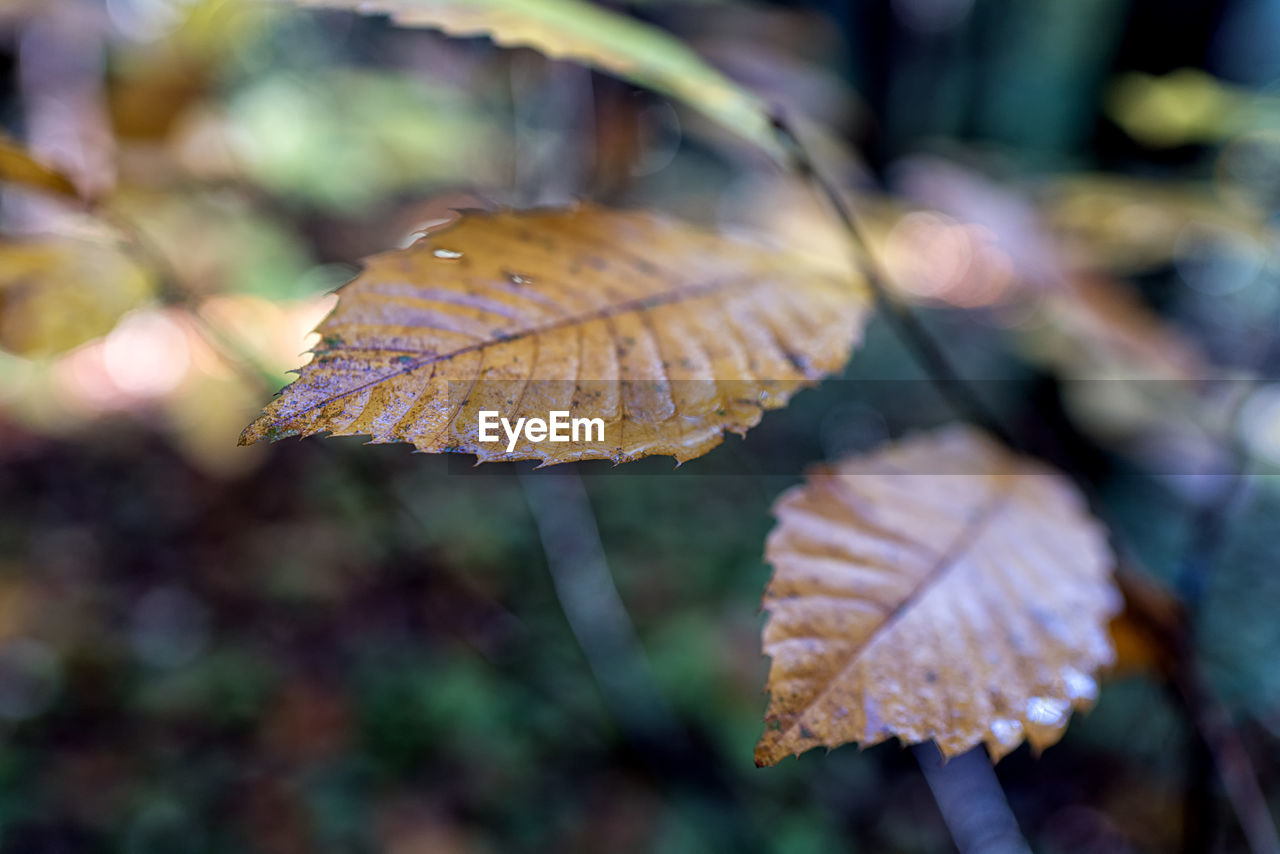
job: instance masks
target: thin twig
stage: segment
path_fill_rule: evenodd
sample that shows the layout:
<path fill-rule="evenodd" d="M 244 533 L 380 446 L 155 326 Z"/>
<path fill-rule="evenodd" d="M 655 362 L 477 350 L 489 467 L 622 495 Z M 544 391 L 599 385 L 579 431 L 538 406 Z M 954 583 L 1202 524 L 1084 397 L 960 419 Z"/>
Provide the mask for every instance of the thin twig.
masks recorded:
<path fill-rule="evenodd" d="M 519 478 L 544 547 L 551 578 L 565 617 L 609 706 L 624 724 L 637 731 L 679 732 L 678 718 L 661 697 L 645 659 L 633 626 L 609 570 L 585 487 L 576 471 L 564 473 L 520 473 Z"/>
<path fill-rule="evenodd" d="M 825 197 L 839 220 L 851 244 L 862 258 L 862 267 L 878 308 L 893 324 L 900 337 L 911 346 L 933 384 L 958 412 L 971 419 L 1012 449 L 1020 449 L 1020 444 L 956 370 L 920 319 L 908 306 L 893 297 L 886 283 L 888 279 L 845 198 L 819 170 L 789 123 L 782 116 L 776 115 L 772 118 L 773 125 L 791 153 L 795 170 L 810 181 Z"/>
<path fill-rule="evenodd" d="M 556 473 L 520 473 L 519 478 L 543 545 L 552 582 L 560 605 L 606 703 L 643 763 L 665 789 L 688 787 L 683 798 L 691 802 L 713 801 L 717 813 L 727 819 L 713 830 L 728 850 L 747 852 L 763 851 L 768 832 L 707 747 L 696 742 L 662 696 L 645 657 L 632 622 L 611 575 L 586 489 L 576 469 L 568 468 Z"/>

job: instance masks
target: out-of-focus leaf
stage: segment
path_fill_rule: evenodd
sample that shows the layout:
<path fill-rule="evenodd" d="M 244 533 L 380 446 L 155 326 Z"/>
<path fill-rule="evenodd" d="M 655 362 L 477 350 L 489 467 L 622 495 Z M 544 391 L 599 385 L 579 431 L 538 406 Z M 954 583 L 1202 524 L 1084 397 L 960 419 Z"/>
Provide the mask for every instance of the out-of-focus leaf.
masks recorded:
<path fill-rule="evenodd" d="M 1148 464 L 1161 466 L 1160 455 L 1175 451 L 1187 469 L 1222 464 L 1217 438 L 1226 433 L 1235 405 L 1228 399 L 1242 388 L 1239 384 L 1211 384 L 1213 377 L 1222 375 L 1184 335 L 1148 308 L 1124 280 L 1080 273 L 1063 279 L 1044 298 L 1039 310 L 1046 323 L 1017 337 L 1029 357 L 1046 363 L 1064 380 L 1063 399 L 1083 428 L 1111 442 L 1141 440 L 1132 450 L 1147 458 Z"/>
<path fill-rule="evenodd" d="M 934 739 L 945 756 L 957 755 L 983 742 L 996 760 L 1028 739 L 1038 751 L 1060 739 L 1073 709 L 1087 707 L 1096 696 L 1095 672 L 1114 658 L 1106 627 L 1120 603 L 1110 575 L 1112 562 L 1101 527 L 1088 516 L 1078 493 L 1060 475 L 1033 461 L 1016 457 L 970 429 L 952 427 L 817 471 L 778 500 L 778 521 L 765 550 L 775 572 L 763 599 L 769 618 L 763 637 L 764 652 L 772 657 L 766 730 L 756 749 L 756 764 L 769 765 L 819 745 L 874 744 L 894 736 L 909 744 Z"/>
<path fill-rule="evenodd" d="M 1033 345 L 1067 376 L 1084 379 L 1123 377 L 1154 380 L 1192 381 L 1209 375 L 1209 366 L 1197 350 L 1142 303 L 1124 281 L 1099 276 L 1079 275 L 1072 277 L 1047 299 L 1044 307 L 1052 328 L 1038 331 Z"/>
<path fill-rule="evenodd" d="M 217 477 L 233 477 L 261 463 L 262 457 L 237 447 L 235 441 L 245 422 L 260 408 L 260 387 L 245 379 L 254 366 L 277 375 L 286 383 L 288 368 L 296 362 L 299 336 L 306 334 L 333 304 L 333 297 L 303 301 L 275 301 L 249 296 L 237 295 L 214 297 L 200 306 L 199 313 L 205 325 L 217 331 L 216 345 L 188 323 L 192 368 L 175 388 L 161 398 L 160 407 L 167 419 L 171 440 L 191 464 Z"/>
<path fill-rule="evenodd" d="M 0 21 L 7 22 L 11 19 L 20 19 L 38 9 L 46 0 L 0 0 Z"/>
<path fill-rule="evenodd" d="M 260 410 L 261 388 L 257 376 L 268 373 L 287 383 L 288 369 L 296 363 L 300 342 L 337 300 L 332 297 L 302 301 L 272 301 L 243 294 L 210 298 L 198 306 L 199 320 L 189 308 L 146 306 L 130 311 L 106 334 L 54 359 L 29 360 L 0 351 L 0 400 L 6 421 L 38 434 L 55 435 L 71 434 L 102 415 L 129 415 L 162 432 L 193 466 L 217 478 L 235 477 L 261 463 L 267 455 L 238 449 L 235 441 L 246 420 Z"/>
<path fill-rule="evenodd" d="M 165 55 L 147 62 L 136 59 L 126 69 L 117 71 L 110 81 L 107 96 L 107 104 L 114 134 L 121 140 L 148 142 L 167 138 L 185 113 L 207 95 L 210 87 L 207 69 L 183 59 Z"/>
<path fill-rule="evenodd" d="M 115 245 L 71 238 L 48 238 L 36 240 L 0 242 L 0 347 L 23 356 L 47 356 L 68 350 L 110 331 L 122 314 L 153 296 L 154 284 L 152 276 Z"/>
<path fill-rule="evenodd" d="M 1148 307 L 1128 282 L 1106 271 L 1115 268 L 1138 268 L 1177 260 L 1176 251 L 1201 233 L 1233 236 L 1244 246 L 1265 245 L 1267 230 L 1260 213 L 1247 202 L 1223 192 L 1217 205 L 1213 195 L 1188 189 L 1094 177 L 1058 181 L 1047 194 L 1047 222 L 1023 192 L 959 165 L 932 157 L 911 159 L 901 171 L 900 182 L 909 195 L 948 214 L 953 220 L 922 212 L 907 214 L 889 231 L 888 249 L 911 219 L 939 235 L 932 240 L 900 241 L 908 251 L 918 242 L 925 251 L 901 253 L 907 264 L 886 253 L 886 266 L 907 290 L 914 289 L 904 273 L 961 270 L 963 275 L 945 277 L 951 289 L 935 289 L 951 303 L 965 304 L 954 297 L 991 291 L 1001 269 L 1007 282 L 999 294 L 1022 333 L 1016 337 L 1028 356 L 1047 364 L 1065 381 L 1062 396 L 1082 427 L 1109 442 L 1124 441 L 1151 466 L 1162 467 L 1175 458 L 1180 471 L 1207 470 L 1222 463 L 1216 445 L 1229 428 L 1233 388 L 1201 382 L 1221 374 L 1188 336 Z M 990 240 L 964 240 L 976 230 Z"/>
<path fill-rule="evenodd" d="M 1131 273 L 1168 263 L 1175 255 L 1178 239 L 1191 227 L 1225 230 L 1269 247 L 1275 238 L 1265 212 L 1240 193 L 1227 192 L 1222 185 L 1172 184 L 1096 175 L 1084 175 L 1060 179 L 1047 186 L 1039 199 L 1047 227 L 1059 245 L 1063 262 L 1070 268 Z"/>
<path fill-rule="evenodd" d="M 1173 147 L 1187 144 L 1219 142 L 1248 130 L 1280 128 L 1277 110 L 1280 100 L 1273 95 L 1263 95 L 1233 86 L 1198 69 L 1182 68 L 1163 76 L 1156 76 L 1135 72 L 1123 75 L 1114 82 L 1106 101 L 1107 114 L 1129 135 L 1145 145 L 1155 148 Z"/>
<path fill-rule="evenodd" d="M 420 450 L 473 452 L 482 460 L 537 459 L 546 464 L 587 458 L 622 461 L 659 453 L 692 460 L 721 442 L 724 430 L 743 432 L 758 422 L 764 409 L 782 407 L 797 390 L 842 367 L 861 331 L 869 303 L 859 281 L 815 270 L 786 252 L 712 233 L 650 213 L 629 213 L 584 204 L 568 210 L 472 214 L 402 250 L 371 257 L 362 275 L 342 290 L 338 307 L 319 329 L 322 345 L 296 381 L 243 433 L 242 443 L 322 432 L 371 435 L 374 442 L 409 441 Z M 574 418 L 603 418 L 604 441 L 532 442 L 479 443 L 477 419 L 481 410 L 495 410 L 512 421 L 565 410 Z"/>
<path fill-rule="evenodd" d="M 682 101 L 728 128 L 744 136 L 781 161 L 787 158 L 774 133 L 766 103 L 718 72 L 677 39 L 656 28 L 582 0 L 294 0 L 299 6 L 350 9 L 362 12 L 388 14 L 398 26 L 436 28 L 452 36 L 485 36 L 506 47 L 528 46 L 552 58 L 580 62 Z"/>
<path fill-rule="evenodd" d="M 147 143 L 165 139 L 180 126 L 188 113 L 207 99 L 217 90 L 220 67 L 238 47 L 269 23 L 278 11 L 252 0 L 195 0 L 171 6 L 170 13 L 177 18 L 163 38 L 145 48 L 122 52 L 113 61 L 108 80 L 107 105 L 115 135 L 122 141 Z"/>
<path fill-rule="evenodd" d="M 259 210 L 240 197 L 214 193 L 181 195 L 141 191 L 127 188 L 116 193 L 111 199 L 112 214 L 133 224 L 166 259 L 185 289 L 200 294 L 241 293 L 280 299 L 308 296 L 305 275 L 314 265 L 299 234 L 287 219 Z"/>
<path fill-rule="evenodd" d="M 908 194 L 956 218 L 948 222 L 928 213 L 911 213 L 890 231 L 889 247 L 909 216 L 931 224 L 940 235 L 976 228 L 990 237 L 991 259 L 979 252 L 980 241 L 921 240 L 924 247 L 944 250 L 936 260 L 924 251 L 898 265 L 889 254 L 887 267 L 896 274 L 952 268 L 959 257 L 964 275 L 953 280 L 955 286 L 969 281 L 989 290 L 996 277 L 990 273 L 1003 267 L 1008 286 L 1000 293 L 1013 318 L 1025 311 L 1017 338 L 1029 357 L 1047 364 L 1064 380 L 1063 398 L 1083 428 L 1111 443 L 1124 441 L 1151 466 L 1161 467 L 1174 457 L 1181 471 L 1206 470 L 1221 463 L 1221 452 L 1214 447 L 1229 428 L 1233 388 L 1201 382 L 1221 374 L 1191 338 L 1147 306 L 1128 282 L 1107 271 L 1169 262 L 1200 234 L 1236 237 L 1244 247 L 1264 246 L 1268 232 L 1260 212 L 1245 200 L 1221 192 L 1216 196 L 1198 189 L 1093 177 L 1059 180 L 1047 194 L 1047 222 L 1023 192 L 959 165 L 936 158 L 913 158 L 901 172 L 900 182 Z M 970 288 L 952 287 L 956 294 L 974 293 Z"/>
<path fill-rule="evenodd" d="M 75 197 L 79 195 L 75 186 L 69 177 L 60 171 L 38 161 L 18 143 L 6 135 L 0 133 L 0 181 L 10 182 L 62 196 Z"/>

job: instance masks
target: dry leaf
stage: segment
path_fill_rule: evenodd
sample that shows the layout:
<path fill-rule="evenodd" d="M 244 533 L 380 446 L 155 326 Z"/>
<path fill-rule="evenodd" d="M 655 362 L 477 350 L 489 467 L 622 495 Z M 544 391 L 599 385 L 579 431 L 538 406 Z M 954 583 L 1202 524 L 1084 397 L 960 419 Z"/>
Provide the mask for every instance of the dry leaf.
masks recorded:
<path fill-rule="evenodd" d="M 1132 72 L 1121 74 L 1111 83 L 1106 100 L 1106 112 L 1129 136 L 1146 146 L 1159 149 L 1195 144 L 1219 144 L 1254 128 L 1269 128 L 1274 122 L 1277 99 L 1219 79 L 1198 69 L 1185 67 L 1161 76 Z"/>
<path fill-rule="evenodd" d="M 0 241 L 0 348 L 28 357 L 54 355 L 78 346 L 110 331 L 124 313 L 146 301 L 154 294 L 154 278 L 114 244 L 83 239 L 56 237 L 22 241 Z"/>
<path fill-rule="evenodd" d="M 297 6 L 348 9 L 368 14 L 388 14 L 398 26 L 435 28 L 453 36 L 486 36 L 505 47 L 530 47 L 551 58 L 579 62 L 623 78 L 688 104 L 732 131 L 741 134 L 785 164 L 788 160 L 776 137 L 765 102 L 719 73 L 680 41 L 657 28 L 582 0 L 296 0 Z"/>
<path fill-rule="evenodd" d="M 1225 463 L 1220 438 L 1233 430 L 1230 422 L 1248 385 L 1242 382 L 1220 381 L 1224 373 L 1205 358 L 1193 342 L 1145 305 L 1127 282 L 1098 274 L 1078 273 L 1064 277 L 1056 290 L 1046 293 L 1040 309 L 1045 323 L 1018 336 L 1027 355 L 1048 364 L 1062 380 L 1061 399 L 1081 427 L 1115 447 L 1122 447 L 1157 473 L 1220 470 Z"/>
<path fill-rule="evenodd" d="M 581 459 L 628 460 L 659 453 L 692 460 L 721 442 L 724 430 L 743 432 L 758 422 L 763 409 L 782 407 L 796 390 L 845 365 L 869 308 L 864 290 L 856 280 L 817 271 L 782 251 L 708 232 L 650 213 L 628 213 L 583 204 L 570 210 L 468 214 L 446 229 L 429 234 L 409 248 L 372 257 L 361 276 L 341 290 L 339 305 L 318 330 L 322 341 L 314 359 L 242 437 L 242 443 L 299 434 L 369 434 L 375 442 L 408 441 L 422 451 L 474 452 L 482 460 L 537 459 L 546 464 Z M 604 421 L 603 441 L 540 442 L 479 443 L 478 418 L 487 409 L 515 421 L 560 411 Z"/>
<path fill-rule="evenodd" d="M 1066 278 L 1055 292 L 1049 294 L 1044 309 L 1051 326 L 1048 336 L 1042 329 L 1031 345 L 1035 351 L 1044 355 L 1067 376 L 1078 379 L 1121 376 L 1141 379 L 1189 382 L 1210 376 L 1210 365 L 1190 342 L 1148 308 L 1125 281 L 1104 276 L 1082 273 Z"/>
<path fill-rule="evenodd" d="M 1048 183 L 1038 202 L 1044 213 L 1045 224 L 1058 244 L 1059 254 L 1066 268 L 1127 274 L 1142 272 L 1168 263 L 1177 255 L 1179 239 L 1191 229 L 1230 234 L 1261 247 L 1269 247 L 1276 241 L 1266 213 L 1244 193 L 1220 182 L 1204 185 L 1183 183 L 1179 184 L 1102 175 L 1076 175 Z"/>
<path fill-rule="evenodd" d="M 18 143 L 4 134 L 0 134 L 0 180 L 20 184 L 24 186 L 67 197 L 78 197 L 79 193 L 70 178 L 60 171 L 38 161 Z"/>
<path fill-rule="evenodd" d="M 1110 577 L 1112 562 L 1101 528 L 1086 513 L 1082 499 L 1064 478 L 1039 464 L 1013 455 L 968 428 L 949 428 L 820 470 L 781 497 L 775 510 L 779 520 L 767 543 L 766 557 L 775 569 L 763 601 L 770 616 L 763 636 L 764 652 L 772 657 L 766 730 L 755 750 L 757 765 L 769 765 L 819 745 L 874 744 L 896 735 L 905 744 L 934 739 L 946 757 L 985 743 L 996 760 L 1028 739 L 1038 751 L 1059 739 L 1073 709 L 1088 706 L 1096 695 L 1095 672 L 1113 659 L 1106 627 L 1120 600 Z"/>

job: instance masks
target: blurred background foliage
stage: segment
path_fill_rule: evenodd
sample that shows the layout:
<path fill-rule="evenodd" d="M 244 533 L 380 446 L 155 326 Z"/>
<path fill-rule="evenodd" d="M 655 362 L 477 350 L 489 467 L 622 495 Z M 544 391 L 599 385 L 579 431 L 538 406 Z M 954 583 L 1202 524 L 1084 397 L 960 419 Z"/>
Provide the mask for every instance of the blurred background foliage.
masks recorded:
<path fill-rule="evenodd" d="M 236 436 L 313 344 L 307 337 L 361 257 L 401 245 L 458 206 L 559 203 L 578 197 L 661 208 L 700 222 L 759 230 L 832 263 L 845 263 L 841 238 L 813 197 L 739 140 L 650 92 L 526 51 L 391 27 L 382 19 L 233 0 L 10 0 L 0 3 L 0 122 L 39 158 L 70 175 L 92 207 L 7 186 L 0 207 L 0 584 L 0 852 L 39 852 L 866 851 L 947 851 L 948 836 L 915 762 L 895 745 L 806 756 L 765 771 L 750 763 L 764 705 L 758 598 L 768 573 L 760 558 L 772 499 L 809 464 L 952 418 L 898 342 L 877 322 L 847 372 L 673 475 L 666 460 L 581 468 L 607 556 L 652 674 L 652 720 L 625 713 L 595 679 L 563 615 L 516 471 L 338 440 L 236 448 Z M 728 74 L 831 136 L 814 140 L 830 173 L 860 199 L 881 257 L 967 375 L 1039 453 L 1088 474 L 1126 539 L 1197 616 L 1196 648 L 1249 749 L 1273 808 L 1280 803 L 1280 543 L 1279 291 L 1274 222 L 1280 194 L 1280 3 L 1275 0 L 852 0 L 842 3 L 648 0 L 611 4 L 674 31 Z M 1137 668 L 1105 685 L 1097 708 L 1038 760 L 1024 747 L 996 769 L 1036 851 L 1168 851 L 1195 825 L 1212 850 L 1241 851 L 1242 842 L 1194 752 L 1186 718 L 1153 671 Z M 1227 511 L 1206 568 L 1188 567 L 1205 514 Z M 1237 484 L 1216 430 L 1226 430 L 1256 474 Z"/>

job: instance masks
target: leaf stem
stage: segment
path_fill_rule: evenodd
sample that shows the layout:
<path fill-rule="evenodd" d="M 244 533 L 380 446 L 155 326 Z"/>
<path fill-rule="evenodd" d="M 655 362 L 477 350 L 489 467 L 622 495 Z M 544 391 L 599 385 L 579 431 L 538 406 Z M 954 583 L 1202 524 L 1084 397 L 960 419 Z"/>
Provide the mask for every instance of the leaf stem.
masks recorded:
<path fill-rule="evenodd" d="M 519 479 L 541 539 L 558 601 L 605 699 L 626 726 L 633 731 L 679 731 L 678 721 L 658 690 L 641 647 L 634 626 L 611 575 L 587 492 L 578 473 L 519 473 Z"/>
<path fill-rule="evenodd" d="M 746 852 L 763 851 L 768 832 L 732 779 L 723 774 L 720 761 L 700 738 L 695 738 L 663 696 L 647 660 L 634 625 L 611 574 L 590 499 L 578 470 L 571 464 L 554 473 L 520 471 L 518 477 L 543 546 L 555 594 L 605 702 L 642 764 L 669 789 L 689 788 L 686 797 L 713 806 L 725 819 L 714 828 L 714 836 L 727 844 L 727 850 Z"/>
<path fill-rule="evenodd" d="M 886 284 L 888 279 L 845 198 L 819 170 L 790 124 L 782 115 L 775 113 L 770 120 L 791 156 L 793 168 L 816 187 L 826 199 L 840 222 L 851 244 L 863 258 L 863 268 L 871 291 L 881 312 L 889 319 L 900 339 L 908 345 L 938 391 L 959 414 L 970 419 L 1012 449 L 1021 450 L 1021 444 L 1004 426 L 965 379 L 961 377 L 919 317 L 906 305 L 892 296 Z"/>
<path fill-rule="evenodd" d="M 912 749 L 954 842 L 960 854 L 1031 854 L 1031 848 L 1021 832 L 984 748 L 980 745 L 944 763 L 937 746 L 930 742 L 916 745 Z"/>

